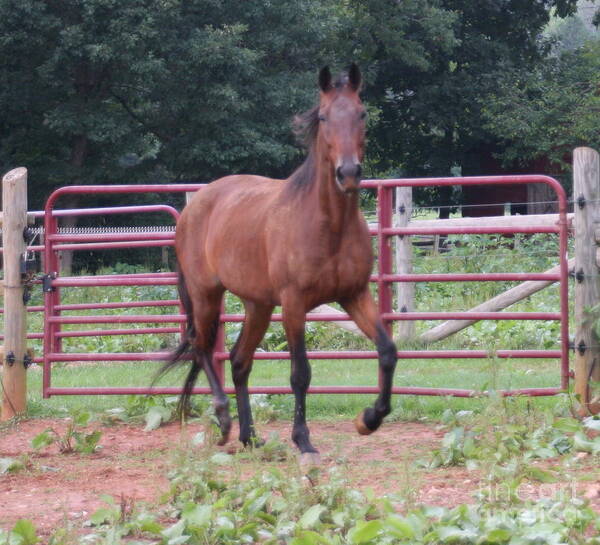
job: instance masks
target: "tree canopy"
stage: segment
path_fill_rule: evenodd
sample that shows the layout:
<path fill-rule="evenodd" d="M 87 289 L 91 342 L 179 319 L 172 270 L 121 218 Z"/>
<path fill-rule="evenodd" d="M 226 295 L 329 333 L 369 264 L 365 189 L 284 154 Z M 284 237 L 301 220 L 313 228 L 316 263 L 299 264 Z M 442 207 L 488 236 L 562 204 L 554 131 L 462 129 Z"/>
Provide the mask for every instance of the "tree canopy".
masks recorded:
<path fill-rule="evenodd" d="M 316 98 L 315 78 L 319 67 L 328 64 L 337 69 L 355 59 L 365 74 L 364 97 L 370 112 L 367 174 L 448 175 L 454 168 L 472 174 L 481 167 L 481 157 L 493 155 L 510 162 L 546 154 L 558 157 L 576 142 L 597 145 L 597 46 L 592 44 L 558 55 L 542 32 L 551 17 L 573 14 L 576 0 L 541 0 L 533 3 L 516 0 L 283 0 L 279 2 L 216 0 L 6 0 L 0 4 L 0 160 L 4 171 L 22 164 L 30 169 L 32 207 L 40 207 L 52 188 L 73 183 L 208 181 L 224 174 L 243 171 L 283 177 L 299 162 L 301 151 L 291 132 L 292 116 L 310 106 Z"/>
<path fill-rule="evenodd" d="M 314 97 L 312 83 L 315 67 L 325 62 L 327 43 L 335 29 L 336 18 L 325 14 L 325 4 L 306 0 L 283 1 L 275 4 L 252 0 L 241 3 L 219 0 L 55 0 L 8 0 L 0 4 L 0 74 L 4 83 L 0 97 L 0 158 L 5 169 L 17 163 L 27 165 L 38 190 L 32 197 L 36 205 L 52 187 L 73 183 L 106 183 L 142 180 L 165 181 L 185 180 L 206 181 L 225 173 L 245 170 L 277 172 L 299 153 L 290 132 L 292 113 L 307 107 Z"/>

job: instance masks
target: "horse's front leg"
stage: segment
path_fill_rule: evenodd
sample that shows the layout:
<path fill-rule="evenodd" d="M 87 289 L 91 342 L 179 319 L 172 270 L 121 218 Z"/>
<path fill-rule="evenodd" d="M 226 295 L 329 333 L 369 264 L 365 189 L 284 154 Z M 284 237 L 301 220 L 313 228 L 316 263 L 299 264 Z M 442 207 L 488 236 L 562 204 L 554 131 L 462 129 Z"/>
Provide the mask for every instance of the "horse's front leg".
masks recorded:
<path fill-rule="evenodd" d="M 306 421 L 306 395 L 311 379 L 311 368 L 307 357 L 305 345 L 305 311 L 301 299 L 289 294 L 282 298 L 282 312 L 283 322 L 291 358 L 291 373 L 290 380 L 295 399 L 295 405 L 292 438 L 302 454 L 307 453 L 318 453 L 310 441 L 310 433 Z"/>
<path fill-rule="evenodd" d="M 394 373 L 397 360 L 397 348 L 386 331 L 378 314 L 375 302 L 368 288 L 367 288 L 354 297 L 340 302 L 343 307 L 361 330 L 376 344 L 379 358 L 379 366 L 382 376 L 380 393 L 373 407 L 365 409 L 355 420 L 355 425 L 359 433 L 365 435 L 372 433 L 380 426 L 383 418 L 391 412 L 391 393 Z"/>

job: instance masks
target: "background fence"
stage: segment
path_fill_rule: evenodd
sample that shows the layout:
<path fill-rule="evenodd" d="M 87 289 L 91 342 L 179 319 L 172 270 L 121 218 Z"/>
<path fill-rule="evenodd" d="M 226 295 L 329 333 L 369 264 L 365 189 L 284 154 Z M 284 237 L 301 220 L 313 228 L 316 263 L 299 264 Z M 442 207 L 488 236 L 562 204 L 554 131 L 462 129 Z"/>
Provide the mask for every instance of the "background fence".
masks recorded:
<path fill-rule="evenodd" d="M 575 222 L 577 246 L 583 246 L 595 270 L 576 260 L 578 325 L 588 324 L 576 334 L 577 391 L 587 407 L 594 408 L 588 380 L 598 374 L 593 353 L 598 350 L 589 313 L 598 299 L 598 274 L 593 233 L 600 185 L 597 153 L 581 147 L 575 154 L 575 192 L 576 198 L 575 221 L 567 213 L 567 201 L 563 189 L 555 180 L 542 176 L 521 176 L 431 179 L 367 180 L 362 185 L 377 192 L 377 223 L 371 230 L 377 246 L 378 262 L 372 281 L 376 286 L 381 314 L 387 327 L 402 339 L 415 338 L 413 323 L 417 320 L 439 320 L 445 322 L 419 336 L 425 347 L 418 350 L 399 350 L 399 357 L 405 359 L 452 358 L 555 358 L 560 361 L 560 382 L 556 387 L 515 389 L 503 394 L 549 395 L 565 390 L 569 382 L 568 277 L 567 237 L 570 226 Z M 67 250 L 83 251 L 140 247 L 165 247 L 173 244 L 173 232 L 168 230 L 85 233 L 60 233 L 57 226 L 57 217 L 68 214 L 79 215 L 136 214 L 164 212 L 175 222 L 179 212 L 166 205 L 59 210 L 56 203 L 66 195 L 144 193 L 189 192 L 202 186 L 182 185 L 120 186 L 73 186 L 59 189 L 48 198 L 44 214 L 44 305 L 28 310 L 44 312 L 43 353 L 33 359 L 43 364 L 44 395 L 148 393 L 148 388 L 62 388 L 52 386 L 52 365 L 57 362 L 120 361 L 164 360 L 166 352 L 106 353 L 71 352 L 63 350 L 63 339 L 84 336 L 173 333 L 179 332 L 185 319 L 176 299 L 141 300 L 125 302 L 64 304 L 61 300 L 61 290 L 86 286 L 175 285 L 175 273 L 161 273 L 59 276 L 59 252 Z M 538 272 L 415 274 L 411 272 L 412 236 L 423 235 L 442 236 L 468 233 L 501 233 L 505 235 L 543 233 L 555 235 L 559 241 L 556 268 Z M 3 190 L 9 191 L 4 197 L 5 334 L 3 375 L 4 389 L 3 419 L 24 411 L 26 354 L 24 335 L 23 281 L 31 280 L 26 270 L 27 254 L 22 234 L 27 222 L 26 201 L 10 196 L 9 187 L 25 187 L 27 171 L 20 169 L 5 175 Z M 410 188 L 449 185 L 509 184 L 544 184 L 556 191 L 559 213 L 555 215 L 450 220 L 410 221 Z M 431 350 L 429 345 L 477 320 L 510 320 L 557 320 L 561 322 L 560 350 Z M 466 312 L 415 312 L 411 292 L 415 282 L 445 282 L 449 281 L 474 282 L 510 281 L 523 283 Z M 556 282 L 560 287 L 560 307 L 554 312 L 509 312 L 501 310 L 523 297 Z M 473 389 L 397 387 L 393 393 L 408 394 L 473 396 Z M 309 351 L 311 359 L 375 359 L 376 351 Z M 376 386 L 313 386 L 311 393 L 370 393 L 378 391 Z M 321 307 L 308 315 L 308 319 L 348 324 L 346 315 L 330 307 Z M 176 309 L 169 314 L 103 315 L 102 309 L 128 309 L 166 307 Z M 214 357 L 222 377 L 227 353 L 222 327 Z M 274 386 L 258 386 L 251 390 L 256 393 L 288 393 L 290 388 Z M 288 352 L 257 352 L 256 359 L 288 359 Z M 223 314 L 222 322 L 239 322 L 244 318 L 238 314 Z M 176 393 L 180 388 L 160 387 L 153 393 Z M 100 314 L 80 315 L 82 310 L 95 310 Z M 71 329 L 77 325 L 99 327 L 92 329 Z M 8 209 L 18 217 L 18 222 L 12 219 Z M 207 392 L 206 388 L 198 387 L 195 392 Z M 274 322 L 282 318 L 274 314 Z"/>

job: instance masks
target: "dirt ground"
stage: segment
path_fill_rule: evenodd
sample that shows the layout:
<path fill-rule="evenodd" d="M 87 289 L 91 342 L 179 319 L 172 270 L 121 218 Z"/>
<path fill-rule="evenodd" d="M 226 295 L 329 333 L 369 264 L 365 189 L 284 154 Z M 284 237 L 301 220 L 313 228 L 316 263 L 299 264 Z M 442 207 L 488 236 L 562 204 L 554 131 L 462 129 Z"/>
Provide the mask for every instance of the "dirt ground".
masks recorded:
<path fill-rule="evenodd" d="M 31 448 L 31 439 L 50 426 L 60 433 L 66 428 L 66 422 L 59 420 L 29 420 L 0 431 L 0 457 L 26 459 L 27 468 L 14 474 L 0 475 L 0 528 L 9 529 L 20 517 L 34 521 L 40 535 L 47 536 L 55 529 L 67 523 L 77 526 L 83 524 L 96 509 L 103 505 L 101 495 L 112 495 L 118 503 L 123 496 L 138 505 L 154 506 L 168 489 L 167 473 L 176 450 L 201 429 L 201 424 L 191 424 L 182 429 L 179 424 L 170 424 L 150 432 L 143 431 L 142 426 L 120 424 L 108 427 L 98 424 L 89 429 L 101 429 L 100 449 L 94 455 L 60 454 L 55 444 L 36 452 Z M 352 422 L 314 422 L 310 423 L 312 443 L 320 449 L 322 466 L 342 465 L 348 468 L 347 477 L 353 486 L 364 490 L 371 488 L 376 494 L 397 493 L 411 496 L 415 502 L 449 507 L 473 501 L 473 494 L 484 486 L 477 472 L 455 467 L 426 470 L 415 469 L 414 461 L 428 456 L 431 450 L 438 448 L 445 432 L 433 424 L 413 423 L 387 423 L 375 434 L 365 437 L 356 435 Z M 523 492 L 542 497 L 556 492 L 557 487 L 576 487 L 577 493 L 587 497 L 600 512 L 600 476 L 591 459 L 585 460 L 570 483 L 555 483 L 552 490 L 540 488 Z M 291 424 L 286 422 L 276 422 L 257 426 L 263 436 L 276 431 L 283 442 L 289 443 Z M 233 439 L 223 450 L 231 452 L 239 443 Z M 232 437 L 237 437 L 237 430 L 233 430 Z"/>

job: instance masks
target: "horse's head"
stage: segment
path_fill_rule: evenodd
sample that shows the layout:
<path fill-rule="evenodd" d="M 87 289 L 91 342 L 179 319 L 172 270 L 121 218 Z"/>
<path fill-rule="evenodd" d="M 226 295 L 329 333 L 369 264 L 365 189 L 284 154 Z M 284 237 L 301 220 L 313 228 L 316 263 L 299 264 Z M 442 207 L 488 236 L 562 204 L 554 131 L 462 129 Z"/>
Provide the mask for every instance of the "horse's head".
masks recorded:
<path fill-rule="evenodd" d="M 344 74 L 333 82 L 329 67 L 322 68 L 319 75 L 320 96 L 319 113 L 319 131 L 318 144 L 321 148 L 321 152 L 328 158 L 335 171 L 335 179 L 340 190 L 347 193 L 357 191 L 360 183 L 362 170 L 361 165 L 364 153 L 366 117 L 366 111 L 359 97 L 361 75 L 357 66 L 352 64 L 347 74 Z"/>

